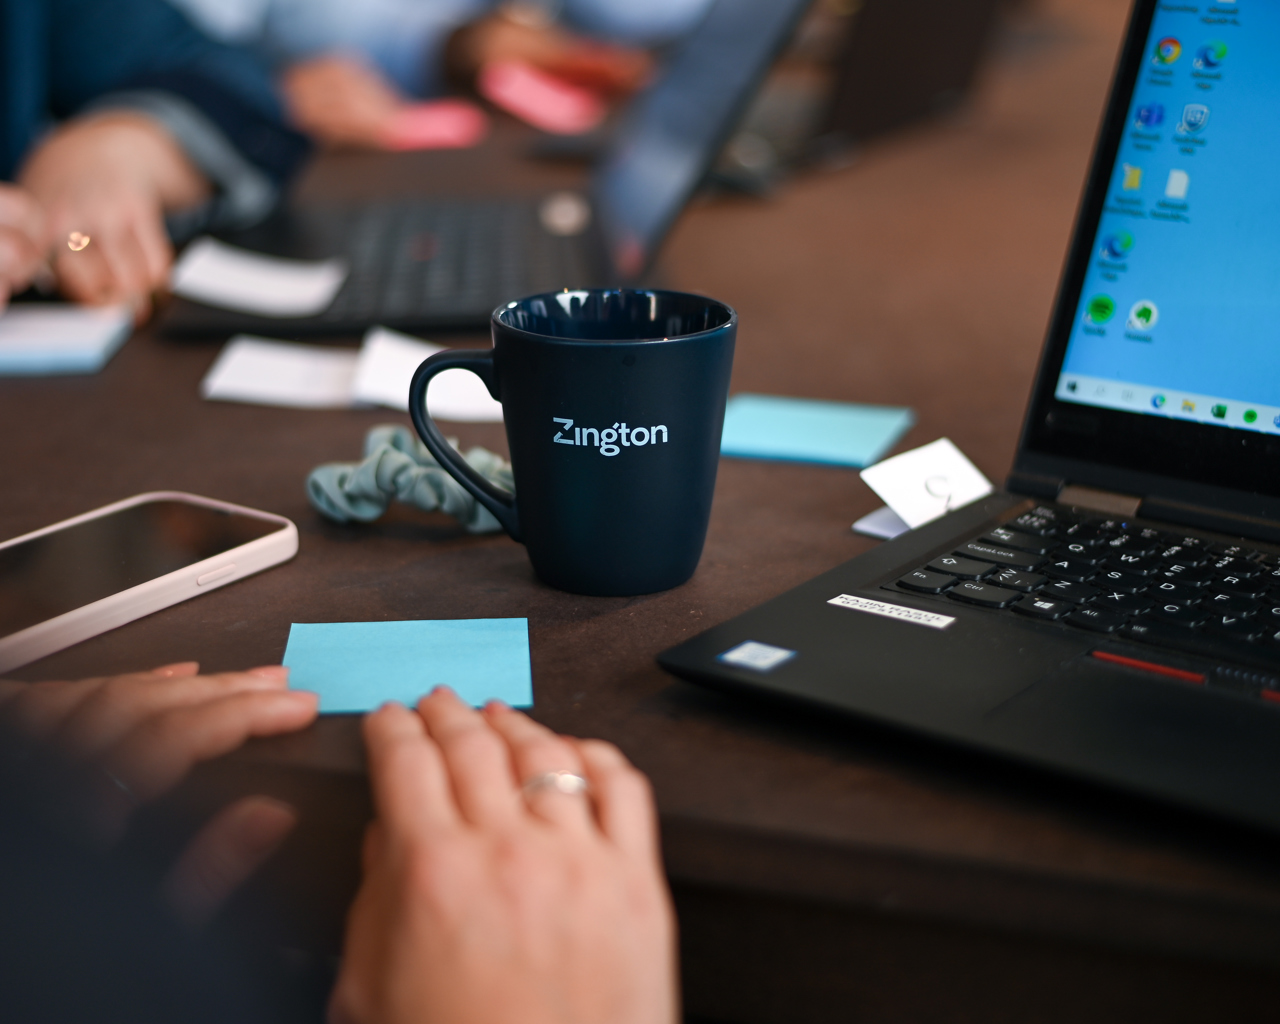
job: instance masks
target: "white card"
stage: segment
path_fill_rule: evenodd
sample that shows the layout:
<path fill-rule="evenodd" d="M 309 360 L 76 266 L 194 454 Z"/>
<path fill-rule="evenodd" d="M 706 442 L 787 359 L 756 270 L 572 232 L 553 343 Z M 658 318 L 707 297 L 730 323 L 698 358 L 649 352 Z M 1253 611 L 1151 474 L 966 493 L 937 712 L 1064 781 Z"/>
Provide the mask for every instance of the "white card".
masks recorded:
<path fill-rule="evenodd" d="M 852 527 L 855 532 L 878 539 L 891 540 L 911 529 L 894 510 L 885 505 L 857 520 Z"/>
<path fill-rule="evenodd" d="M 992 493 L 992 485 L 949 439 L 943 439 L 885 460 L 861 472 L 862 478 L 910 528 L 914 529 L 953 510 Z"/>
<path fill-rule="evenodd" d="M 201 395 L 207 399 L 302 408 L 346 408 L 352 406 L 352 384 L 356 369 L 357 354 L 354 350 L 289 343 L 242 335 L 230 339 L 200 384 Z"/>
<path fill-rule="evenodd" d="M 26 302 L 9 306 L 0 316 L 0 375 L 32 375 L 94 373 L 101 369 L 130 334 L 133 326 L 133 315 L 127 306 L 87 307 L 60 303 Z"/>
<path fill-rule="evenodd" d="M 444 348 L 382 327 L 373 327 L 366 333 L 358 362 L 352 395 L 357 402 L 382 405 L 407 412 L 409 386 L 414 373 L 423 360 Z M 432 379 L 428 389 L 428 410 L 434 419 L 459 422 L 503 422 L 502 407 L 491 396 L 480 378 L 466 370 L 452 369 L 441 373 Z"/>
<path fill-rule="evenodd" d="M 269 256 L 230 246 L 209 237 L 202 237 L 189 245 L 178 260 L 172 272 L 170 288 L 175 294 L 210 305 L 264 316 L 285 318 L 315 315 L 329 307 L 349 272 L 342 260 L 302 261 Z"/>

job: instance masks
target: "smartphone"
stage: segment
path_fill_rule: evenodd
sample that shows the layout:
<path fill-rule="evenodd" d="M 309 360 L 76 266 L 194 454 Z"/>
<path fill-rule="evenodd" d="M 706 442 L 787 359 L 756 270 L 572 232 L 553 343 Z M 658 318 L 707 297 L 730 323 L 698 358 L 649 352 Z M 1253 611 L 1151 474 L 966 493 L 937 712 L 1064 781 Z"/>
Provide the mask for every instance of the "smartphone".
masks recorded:
<path fill-rule="evenodd" d="M 153 492 L 131 497 L 0 544 L 0 674 L 174 604 L 291 559 L 298 550 L 298 534 L 288 518 L 182 492 Z"/>

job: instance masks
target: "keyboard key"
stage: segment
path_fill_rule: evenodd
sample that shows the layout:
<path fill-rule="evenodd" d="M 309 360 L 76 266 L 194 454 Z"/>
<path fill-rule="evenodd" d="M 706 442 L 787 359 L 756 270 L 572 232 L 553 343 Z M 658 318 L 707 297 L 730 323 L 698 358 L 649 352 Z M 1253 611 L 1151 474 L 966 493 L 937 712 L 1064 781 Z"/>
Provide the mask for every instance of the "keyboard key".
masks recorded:
<path fill-rule="evenodd" d="M 922 569 L 916 570 L 897 580 L 898 586 L 911 590 L 931 594 L 939 594 L 948 589 L 956 583 L 956 577 Z"/>
<path fill-rule="evenodd" d="M 1003 547 L 1038 555 L 1047 554 L 1055 545 L 1053 541 L 1029 533 L 1025 533 L 1004 527 L 996 527 L 980 539 L 984 542 Z"/>
<path fill-rule="evenodd" d="M 1205 625 L 1205 629 L 1212 634 L 1220 635 L 1228 639 L 1250 641 L 1262 636 L 1266 631 L 1262 624 L 1253 619 L 1232 615 L 1221 615 L 1210 618 Z"/>
<path fill-rule="evenodd" d="M 1082 582 L 1097 572 L 1096 567 L 1088 563 L 1073 559 L 1051 561 L 1042 567 L 1044 573 L 1056 579 Z"/>
<path fill-rule="evenodd" d="M 1050 536 L 1058 532 L 1061 526 L 1060 522 L 1051 514 L 1046 515 L 1034 510 L 1018 517 L 1009 524 L 1021 531 L 1043 537 Z"/>
<path fill-rule="evenodd" d="M 1102 572 L 1093 578 L 1094 584 L 1107 590 L 1120 592 L 1126 594 L 1138 594 L 1147 588 L 1151 581 L 1141 576 L 1121 571 L 1113 571 Z"/>
<path fill-rule="evenodd" d="M 949 597 L 968 603 L 996 609 L 1007 607 L 1024 596 L 1017 592 L 989 584 L 972 581 L 962 581 L 947 593 Z"/>
<path fill-rule="evenodd" d="M 1103 547 L 1107 552 L 1124 552 L 1141 556 L 1151 555 L 1160 549 L 1160 545 L 1153 541 L 1143 539 L 1138 533 L 1124 533 L 1107 541 Z"/>
<path fill-rule="evenodd" d="M 1067 602 L 1049 599 L 1039 596 L 1029 596 L 1023 598 L 1012 606 L 1012 611 L 1034 618 L 1053 621 L 1061 618 L 1076 606 Z"/>
<path fill-rule="evenodd" d="M 1211 543 L 1207 548 L 1210 554 L 1219 557 L 1228 557 L 1250 559 L 1255 559 L 1258 555 L 1258 551 L 1237 544 Z"/>
<path fill-rule="evenodd" d="M 1080 543 L 1090 547 L 1102 546 L 1112 535 L 1109 531 L 1104 530 L 1090 524 L 1079 524 L 1068 529 L 1064 535 L 1064 541 L 1069 542 Z"/>
<path fill-rule="evenodd" d="M 1073 604 L 1085 604 L 1092 600 L 1098 593 L 1097 589 L 1079 582 L 1060 580 L 1049 583 L 1042 591 L 1045 596 L 1055 600 L 1064 601 Z"/>
<path fill-rule="evenodd" d="M 1232 575 L 1219 575 L 1210 581 L 1206 589 L 1212 591 L 1250 597 L 1258 597 L 1266 591 L 1267 583 L 1265 579 L 1261 577 L 1248 578 Z"/>
<path fill-rule="evenodd" d="M 1006 568 L 1000 570 L 988 578 L 989 582 L 1005 587 L 1027 593 L 1034 591 L 1044 584 L 1048 578 L 1042 575 L 1022 573 L 1012 568 Z"/>
<path fill-rule="evenodd" d="M 1142 556 L 1129 552 L 1110 553 L 1101 564 L 1104 569 L 1121 571 L 1140 576 L 1152 576 L 1162 568 L 1162 564 L 1156 558 Z"/>
<path fill-rule="evenodd" d="M 1214 578 L 1212 573 L 1205 569 L 1196 568 L 1180 562 L 1166 563 L 1164 567 L 1156 572 L 1155 577 L 1196 587 L 1207 586 Z"/>
<path fill-rule="evenodd" d="M 1219 634 L 1199 633 L 1149 617 L 1122 626 L 1121 634 L 1131 639 L 1227 663 L 1234 662 L 1271 668 L 1280 667 L 1280 648 L 1228 640 Z"/>
<path fill-rule="evenodd" d="M 980 541 L 971 541 L 955 551 L 957 555 L 996 563 L 1027 571 L 1034 571 L 1045 559 L 1041 556 L 994 545 Z"/>
<path fill-rule="evenodd" d="M 1262 602 L 1255 598 L 1233 593 L 1206 594 L 1201 606 L 1211 613 L 1223 615 L 1251 615 L 1262 609 Z"/>
<path fill-rule="evenodd" d="M 1050 553 L 1051 560 L 1071 559 L 1095 565 L 1105 560 L 1109 553 L 1106 548 L 1095 548 L 1079 543 L 1073 542 L 1060 545 Z"/>
<path fill-rule="evenodd" d="M 1075 608 L 1064 618 L 1067 623 L 1098 632 L 1108 633 L 1115 632 L 1127 622 L 1127 616 L 1109 610 L 1093 607 Z"/>
<path fill-rule="evenodd" d="M 1104 587 L 1094 602 L 1095 605 L 1128 615 L 1142 614 L 1150 610 L 1153 606 L 1153 600 L 1143 595 L 1118 592 Z"/>
<path fill-rule="evenodd" d="M 1249 578 L 1260 576 L 1265 568 L 1259 563 L 1239 557 L 1223 557 L 1213 560 L 1207 568 L 1214 573 L 1229 574 Z"/>
<path fill-rule="evenodd" d="M 1166 623 L 1193 628 L 1203 623 L 1209 614 L 1202 609 L 1172 603 L 1155 605 L 1150 614 Z"/>
<path fill-rule="evenodd" d="M 1152 599 L 1161 604 L 1172 604 L 1184 606 L 1189 606 L 1198 603 L 1203 595 L 1199 588 L 1177 582 L 1163 581 L 1154 583 L 1146 592 Z"/>
<path fill-rule="evenodd" d="M 1206 550 L 1183 543 L 1170 546 L 1159 552 L 1157 557 L 1167 563 L 1177 562 L 1189 566 L 1200 566 L 1206 564 L 1210 559 Z"/>
<path fill-rule="evenodd" d="M 992 563 L 979 561 L 954 555 L 944 555 L 936 558 L 925 567 L 935 572 L 945 573 L 957 578 L 973 580 L 980 579 L 992 573 L 997 567 Z"/>

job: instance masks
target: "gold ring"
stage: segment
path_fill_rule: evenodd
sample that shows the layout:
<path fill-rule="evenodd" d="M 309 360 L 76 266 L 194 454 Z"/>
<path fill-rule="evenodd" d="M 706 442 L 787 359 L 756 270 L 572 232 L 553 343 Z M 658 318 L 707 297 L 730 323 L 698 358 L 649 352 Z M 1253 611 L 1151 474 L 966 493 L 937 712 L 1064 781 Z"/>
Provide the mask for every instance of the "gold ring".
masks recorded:
<path fill-rule="evenodd" d="M 91 238 L 89 235 L 78 231 L 71 231 L 67 240 L 67 245 L 70 250 L 74 252 L 78 252 L 84 249 L 90 244 Z"/>

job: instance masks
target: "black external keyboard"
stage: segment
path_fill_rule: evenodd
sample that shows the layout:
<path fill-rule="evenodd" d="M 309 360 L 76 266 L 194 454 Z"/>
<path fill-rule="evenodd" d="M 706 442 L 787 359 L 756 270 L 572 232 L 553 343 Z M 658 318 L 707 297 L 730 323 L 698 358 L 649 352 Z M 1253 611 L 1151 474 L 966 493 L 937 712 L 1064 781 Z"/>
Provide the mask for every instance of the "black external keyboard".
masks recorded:
<path fill-rule="evenodd" d="M 966 542 L 899 578 L 891 587 L 1155 646 L 1207 659 L 1280 672 L 1280 556 L 1227 540 L 1214 540 L 1064 506 L 1041 506 Z M 1265 697 L 1280 698 L 1268 685 L 1276 680 L 1257 675 Z"/>
<path fill-rule="evenodd" d="M 342 253 L 351 268 L 347 280 L 321 319 L 334 322 L 401 322 L 423 316 L 465 315 L 478 310 L 485 316 L 499 304 L 511 298 L 585 282 L 585 271 L 579 239 L 555 237 L 539 224 L 536 201 L 528 200 L 488 200 L 484 201 L 403 201 L 356 208 L 316 208 L 299 215 L 306 220 L 305 230 L 319 251 Z"/>

